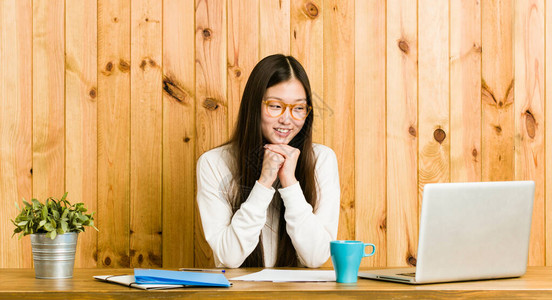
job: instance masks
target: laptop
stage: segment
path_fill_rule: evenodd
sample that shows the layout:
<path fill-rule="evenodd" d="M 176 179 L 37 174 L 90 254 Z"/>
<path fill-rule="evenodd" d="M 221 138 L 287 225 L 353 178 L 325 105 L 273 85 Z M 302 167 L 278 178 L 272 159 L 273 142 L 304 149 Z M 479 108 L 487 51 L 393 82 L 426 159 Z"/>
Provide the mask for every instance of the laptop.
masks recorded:
<path fill-rule="evenodd" d="M 516 277 L 522 276 L 526 271 L 527 264 L 535 185 L 533 181 L 511 181 L 507 182 L 482 182 L 425 184 L 419 230 L 417 261 L 416 268 L 402 268 L 375 270 L 359 272 L 359 277 L 413 284 L 420 284 Z"/>

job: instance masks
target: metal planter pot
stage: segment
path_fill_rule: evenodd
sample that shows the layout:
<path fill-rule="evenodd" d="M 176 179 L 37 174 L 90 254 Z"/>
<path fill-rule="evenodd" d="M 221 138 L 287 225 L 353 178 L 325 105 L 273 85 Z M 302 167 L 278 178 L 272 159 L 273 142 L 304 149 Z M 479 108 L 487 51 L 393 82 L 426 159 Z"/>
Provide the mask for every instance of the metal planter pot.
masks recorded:
<path fill-rule="evenodd" d="M 73 232 L 55 236 L 57 237 L 53 240 L 51 239 L 44 234 L 31 234 L 31 241 L 34 264 L 36 278 L 51 279 L 72 278 L 73 272 L 78 233 Z"/>

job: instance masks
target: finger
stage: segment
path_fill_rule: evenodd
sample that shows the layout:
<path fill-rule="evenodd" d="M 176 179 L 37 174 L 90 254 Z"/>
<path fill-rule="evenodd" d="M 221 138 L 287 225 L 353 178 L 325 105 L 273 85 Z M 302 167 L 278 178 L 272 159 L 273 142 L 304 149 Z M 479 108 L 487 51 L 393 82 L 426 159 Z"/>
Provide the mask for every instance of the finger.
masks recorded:
<path fill-rule="evenodd" d="M 265 153 L 269 156 L 273 156 L 275 158 L 280 158 L 282 161 L 285 160 L 285 156 L 278 152 L 272 150 L 268 148 L 266 148 Z"/>
<path fill-rule="evenodd" d="M 288 145 L 280 144 L 267 144 L 266 143 L 265 148 L 270 150 L 270 151 L 278 153 L 286 158 L 287 158 L 292 155 L 292 154 L 295 149 L 295 148 Z"/>

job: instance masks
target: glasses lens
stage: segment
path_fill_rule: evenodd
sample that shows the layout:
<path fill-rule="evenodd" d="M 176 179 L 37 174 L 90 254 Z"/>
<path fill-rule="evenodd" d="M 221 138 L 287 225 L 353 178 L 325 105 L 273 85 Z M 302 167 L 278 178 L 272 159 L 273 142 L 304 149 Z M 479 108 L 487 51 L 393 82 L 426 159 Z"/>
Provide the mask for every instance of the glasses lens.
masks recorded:
<path fill-rule="evenodd" d="M 267 111 L 270 116 L 275 117 L 280 116 L 283 112 L 285 108 L 285 107 L 280 101 L 276 101 L 272 100 L 266 102 Z"/>
<path fill-rule="evenodd" d="M 292 116 L 296 119 L 300 120 L 305 119 L 309 112 L 308 107 L 306 104 L 300 104 L 295 106 L 294 106 L 291 112 L 292 112 Z"/>

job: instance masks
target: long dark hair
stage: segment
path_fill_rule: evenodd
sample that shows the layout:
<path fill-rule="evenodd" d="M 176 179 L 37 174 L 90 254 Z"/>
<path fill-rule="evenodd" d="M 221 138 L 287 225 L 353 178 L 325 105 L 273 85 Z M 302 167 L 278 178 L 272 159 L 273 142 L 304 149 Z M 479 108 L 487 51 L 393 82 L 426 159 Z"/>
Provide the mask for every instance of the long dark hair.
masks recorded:
<path fill-rule="evenodd" d="M 234 157 L 232 190 L 229 201 L 235 213 L 247 199 L 256 181 L 260 177 L 264 152 L 263 146 L 268 142 L 263 137 L 261 126 L 261 113 L 262 101 L 267 89 L 277 84 L 295 78 L 301 82 L 305 90 L 308 105 L 312 106 L 312 97 L 309 80 L 305 71 L 299 62 L 291 56 L 276 54 L 264 58 L 254 67 L 245 87 L 240 106 L 238 118 L 234 133 L 228 143 Z M 306 119 L 300 132 L 290 141 L 289 145 L 301 150 L 295 171 L 295 175 L 300 184 L 304 195 L 308 203 L 315 208 L 317 196 L 314 171 L 315 161 L 312 146 L 312 135 L 313 113 L 311 112 Z M 286 231 L 284 215 L 285 206 L 281 204 L 278 233 L 278 243 L 276 267 L 297 266 L 297 255 L 290 238 Z M 262 240 L 259 236 L 259 243 L 253 252 L 249 255 L 241 266 L 246 267 L 264 267 L 264 257 L 262 249 Z M 277 192 L 273 201 L 282 201 Z"/>

